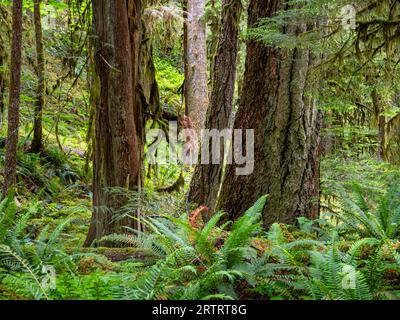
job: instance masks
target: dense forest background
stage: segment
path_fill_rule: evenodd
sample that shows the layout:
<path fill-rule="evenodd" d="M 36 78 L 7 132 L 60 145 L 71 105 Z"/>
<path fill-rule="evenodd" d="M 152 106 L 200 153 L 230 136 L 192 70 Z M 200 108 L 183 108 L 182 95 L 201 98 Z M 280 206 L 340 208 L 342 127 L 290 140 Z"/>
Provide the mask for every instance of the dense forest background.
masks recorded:
<path fill-rule="evenodd" d="M 257 299 L 261 300 L 282 299 L 400 299 L 400 0 L 385 0 L 225 0 L 0 0 L 0 156 L 2 199 L 0 206 L 0 299 L 89 299 L 160 299 Z M 231 134 L 230 144 L 219 138 L 211 142 L 199 139 L 202 128 Z M 211 164 L 197 163 L 199 149 L 212 160 Z M 174 137 L 170 134 L 171 126 L 184 133 L 171 148 Z M 180 156 L 177 161 L 156 161 L 168 157 Z M 216 153 L 213 148 L 218 140 L 220 148 Z M 229 151 L 236 161 L 229 162 Z"/>

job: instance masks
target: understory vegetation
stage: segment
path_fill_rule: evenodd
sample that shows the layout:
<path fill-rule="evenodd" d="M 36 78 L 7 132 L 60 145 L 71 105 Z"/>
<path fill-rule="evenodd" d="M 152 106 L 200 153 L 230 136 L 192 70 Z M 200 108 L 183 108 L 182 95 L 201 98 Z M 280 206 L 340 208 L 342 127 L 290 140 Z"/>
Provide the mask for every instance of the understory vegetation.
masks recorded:
<path fill-rule="evenodd" d="M 16 199 L 11 195 L 0 204 L 0 241 L 1 280 L 0 295 L 4 299 L 246 299 L 400 299 L 400 185 L 396 170 L 389 165 L 363 161 L 353 162 L 348 166 L 340 166 L 337 159 L 325 159 L 325 167 L 323 198 L 324 208 L 319 219 L 298 218 L 298 226 L 275 223 L 266 231 L 261 225 L 262 208 L 268 200 L 268 196 L 263 197 L 237 221 L 225 221 L 223 212 L 216 214 L 205 224 L 199 214 L 187 212 L 183 193 L 160 195 L 154 191 L 151 184 L 141 196 L 146 232 L 132 231 L 126 234 L 113 234 L 103 239 L 116 244 L 111 248 L 102 247 L 81 249 L 90 219 L 90 193 L 79 188 L 80 176 L 70 168 L 66 171 L 78 181 L 62 180 L 65 173 L 61 168 L 47 163 L 39 164 L 30 156 L 20 165 L 20 179 L 34 179 L 46 172 L 54 172 L 55 188 L 43 185 L 36 195 L 24 190 Z M 132 199 L 123 212 L 134 211 L 139 197 L 131 195 Z M 47 266 L 54 268 L 54 280 L 48 273 Z M 362 173 L 366 171 L 370 179 L 366 180 Z M 38 171 L 27 170 L 24 166 Z"/>

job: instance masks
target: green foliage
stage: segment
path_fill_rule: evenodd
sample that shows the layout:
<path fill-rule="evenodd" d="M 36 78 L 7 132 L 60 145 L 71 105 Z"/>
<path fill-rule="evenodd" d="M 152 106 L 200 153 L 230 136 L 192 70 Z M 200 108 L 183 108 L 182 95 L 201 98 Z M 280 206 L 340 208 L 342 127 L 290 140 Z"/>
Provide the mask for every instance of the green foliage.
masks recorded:
<path fill-rule="evenodd" d="M 125 237 L 128 243 L 142 244 L 144 248 L 165 256 L 153 266 L 132 286 L 120 286 L 115 289 L 115 298 L 146 299 L 152 299 L 161 298 L 166 296 L 172 299 L 232 299 L 238 296 L 233 285 L 236 280 L 244 278 L 246 271 L 243 267 L 246 263 L 246 259 L 250 259 L 256 255 L 255 250 L 250 245 L 251 240 L 260 230 L 260 217 L 267 198 L 263 198 L 241 218 L 234 223 L 228 235 L 224 239 L 224 230 L 228 224 L 217 227 L 218 222 L 224 214 L 217 214 L 200 230 L 195 229 L 187 222 L 182 219 L 168 217 L 161 219 L 149 218 L 147 223 L 154 231 L 154 235 L 142 234 L 138 236 Z M 154 237 L 146 242 L 139 240 L 143 237 Z M 115 236 L 107 239 L 121 240 L 124 238 Z"/>
<path fill-rule="evenodd" d="M 388 272 L 399 272 L 399 255 L 393 247 L 393 243 L 373 238 L 367 238 L 352 243 L 350 248 L 341 245 L 336 235 L 325 240 L 309 239 L 321 234 L 321 227 L 312 227 L 300 232 L 301 238 L 296 239 L 286 226 L 274 223 L 264 238 L 260 224 L 260 217 L 266 198 L 264 197 L 252 208 L 228 229 L 229 223 L 218 227 L 218 222 L 224 214 L 217 214 L 200 230 L 195 229 L 183 220 L 169 217 L 161 219 L 150 219 L 148 224 L 153 230 L 153 234 L 141 234 L 136 236 L 114 235 L 107 239 L 131 244 L 153 252 L 160 260 L 135 280 L 114 287 L 113 296 L 117 299 L 243 299 L 250 298 L 285 299 L 348 299 L 363 300 L 385 298 L 393 294 L 387 280 Z M 319 225 L 328 231 L 336 233 L 333 229 L 320 221 Z M 373 253 L 369 256 L 364 253 L 373 245 Z"/>
<path fill-rule="evenodd" d="M 156 73 L 156 77 L 157 83 L 159 87 L 160 92 L 160 96 L 164 109 L 171 112 L 179 113 L 181 104 L 181 96 L 179 93 L 179 91 L 182 86 L 184 78 L 183 74 L 174 66 L 170 60 L 156 57 L 155 61 L 154 61 L 157 72 Z"/>
<path fill-rule="evenodd" d="M 343 223 L 338 224 L 338 230 L 348 235 L 354 231 L 359 237 L 364 238 L 372 237 L 378 239 L 399 239 L 400 235 L 400 201 L 398 196 L 400 191 L 398 180 L 394 180 L 385 193 L 373 198 L 373 203 L 369 200 L 367 195 L 360 184 L 353 183 L 352 187 L 354 196 L 352 200 L 343 189 L 340 195 L 340 202 L 342 210 L 338 213 L 331 214 Z"/>

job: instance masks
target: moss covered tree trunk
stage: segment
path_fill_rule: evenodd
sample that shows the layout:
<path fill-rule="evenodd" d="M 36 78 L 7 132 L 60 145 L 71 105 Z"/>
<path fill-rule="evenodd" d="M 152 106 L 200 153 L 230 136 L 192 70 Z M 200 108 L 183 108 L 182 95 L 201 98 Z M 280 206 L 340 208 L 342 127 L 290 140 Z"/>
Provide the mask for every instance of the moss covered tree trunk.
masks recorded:
<path fill-rule="evenodd" d="M 134 114 L 138 140 L 141 168 L 140 181 L 143 185 L 144 175 L 144 159 L 145 133 L 145 129 L 149 114 L 157 116 L 160 111 L 159 95 L 159 91 L 156 79 L 156 72 L 153 60 L 153 48 L 151 39 L 148 35 L 146 29 L 146 22 L 144 18 L 143 12 L 149 1 L 128 0 L 128 11 L 130 31 L 132 56 L 133 72 L 134 76 L 132 85 L 135 92 L 136 103 L 134 105 Z"/>
<path fill-rule="evenodd" d="M 382 114 L 385 110 L 385 102 L 383 97 L 376 88 L 374 89 L 371 94 L 373 105 L 374 114 L 375 120 L 376 125 L 378 129 L 377 142 L 378 146 L 377 147 L 377 161 L 383 161 L 387 160 L 386 151 L 386 117 Z"/>
<path fill-rule="evenodd" d="M 223 130 L 228 128 L 231 115 L 234 93 L 238 48 L 238 38 L 240 14 L 242 7 L 241 0 L 223 0 L 222 5 L 221 30 L 220 29 L 217 51 L 214 62 L 212 88 L 210 103 L 207 113 L 206 124 L 206 129 L 214 129 Z M 208 206 L 209 212 L 213 211 L 216 204 L 216 200 L 221 183 L 223 166 L 224 144 L 222 140 L 220 156 L 221 164 L 197 164 L 192 180 L 189 193 L 189 200 L 200 205 L 204 204 Z M 209 159 L 212 159 L 211 140 L 209 146 Z"/>
<path fill-rule="evenodd" d="M 3 120 L 5 104 L 4 104 L 6 85 L 6 68 L 7 54 L 5 45 L 6 41 L 5 36 L 6 30 L 5 30 L 8 25 L 7 16 L 8 18 L 8 12 L 4 5 L 0 4 L 0 130 L 3 126 Z"/>
<path fill-rule="evenodd" d="M 299 216 L 315 217 L 318 212 L 319 178 L 319 135 L 320 117 L 315 105 L 315 101 L 306 95 L 306 91 L 312 59 L 310 52 L 304 49 L 279 49 L 254 41 L 249 41 L 247 47 L 246 69 L 241 100 L 234 127 L 238 129 L 255 129 L 254 172 L 246 176 L 235 175 L 236 164 L 227 167 L 218 207 L 229 213 L 232 219 L 244 213 L 262 195 L 269 194 L 268 202 L 264 210 L 263 219 L 266 226 L 278 221 L 286 223 L 294 223 Z M 249 29 L 254 27 L 260 18 L 273 17 L 277 11 L 287 8 L 283 0 L 266 1 L 262 0 L 250 0 L 248 16 Z M 282 30 L 284 32 L 299 33 L 307 31 L 305 23 Z"/>
<path fill-rule="evenodd" d="M 129 27 L 127 2 L 123 0 L 95 0 L 93 4 L 93 10 L 95 45 L 95 66 L 100 85 L 99 102 L 95 111 L 94 166 L 93 197 L 94 210 L 89 232 L 85 244 L 90 245 L 94 239 L 100 239 L 104 236 L 113 233 L 123 232 L 123 226 L 137 227 L 135 223 L 126 219 L 119 219 L 116 215 L 121 207 L 126 204 L 126 195 L 113 192 L 109 188 L 125 188 L 134 189 L 138 186 L 139 162 L 139 156 L 135 124 L 134 111 L 135 92 L 133 90 L 137 75 L 137 69 L 131 64 L 135 61 L 132 55 L 132 51 Z"/>
<path fill-rule="evenodd" d="M 11 55 L 10 81 L 8 115 L 8 133 L 7 138 L 4 171 L 4 181 L 2 193 L 3 198 L 6 197 L 9 191 L 14 188 L 16 177 L 17 153 L 19 122 L 20 96 L 21 82 L 21 67 L 22 45 L 22 33 L 23 29 L 22 22 L 22 0 L 14 0 L 12 8 L 12 32 Z"/>
<path fill-rule="evenodd" d="M 6 49 L 5 49 L 3 36 L 0 33 L 0 129 L 1 129 L 3 125 L 4 105 L 4 99 L 6 84 L 5 76 L 6 74 L 5 70 L 6 58 Z"/>
<path fill-rule="evenodd" d="M 135 124 L 138 147 L 138 155 L 140 168 L 138 176 L 139 182 L 137 183 L 142 184 L 142 169 L 144 168 L 143 164 L 144 144 L 144 133 L 145 123 L 143 109 L 140 98 L 139 91 L 140 79 L 139 81 L 140 62 L 142 43 L 143 26 L 142 22 L 143 4 L 144 1 L 140 0 L 127 0 L 128 17 L 131 49 L 132 73 L 132 89 L 134 96 L 133 111 L 135 120 Z"/>
<path fill-rule="evenodd" d="M 40 8 L 41 0 L 34 0 L 34 20 L 36 43 L 37 67 L 38 84 L 37 89 L 35 106 L 34 113 L 34 134 L 32 142 L 31 151 L 35 153 L 40 153 L 43 149 L 43 145 L 42 138 L 43 134 L 42 121 L 43 109 L 45 101 L 45 62 L 43 42 L 42 28 Z"/>

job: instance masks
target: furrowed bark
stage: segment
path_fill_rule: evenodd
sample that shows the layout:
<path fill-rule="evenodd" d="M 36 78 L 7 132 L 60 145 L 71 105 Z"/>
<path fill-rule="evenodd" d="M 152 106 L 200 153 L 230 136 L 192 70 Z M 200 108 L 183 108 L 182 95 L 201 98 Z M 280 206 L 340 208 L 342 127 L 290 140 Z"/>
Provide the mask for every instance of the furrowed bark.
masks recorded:
<path fill-rule="evenodd" d="M 94 169 L 93 194 L 93 202 L 94 210 L 89 232 L 85 242 L 86 246 L 90 245 L 94 239 L 99 240 L 104 236 L 113 233 L 124 232 L 123 226 L 137 227 L 137 222 L 125 219 L 117 219 L 116 214 L 126 203 L 127 199 L 126 195 L 111 192 L 110 188 L 123 188 L 134 189 L 138 187 L 139 163 L 139 157 L 134 114 L 134 104 L 135 98 L 133 89 L 137 74 L 132 65 L 133 61 L 129 28 L 127 3 L 123 0 L 95 0 L 93 4 L 93 12 L 95 39 L 95 66 L 100 85 L 99 102 L 95 111 Z"/>
<path fill-rule="evenodd" d="M 263 195 L 269 194 L 268 202 L 264 209 L 263 215 L 264 225 L 268 226 L 275 222 L 294 223 L 299 215 L 314 218 L 318 214 L 320 138 L 318 134 L 321 122 L 320 114 L 317 110 L 313 99 L 307 96 L 306 91 L 312 59 L 310 50 L 300 48 L 290 49 L 278 49 L 250 39 L 247 46 L 246 69 L 240 105 L 235 121 L 234 129 L 254 129 L 255 141 L 254 157 L 255 165 L 253 174 L 240 176 L 236 174 L 237 164 L 227 166 L 218 207 L 229 213 L 231 219 L 235 219 L 241 215 Z M 283 0 L 270 1 L 252 0 L 249 7 L 249 28 L 254 27 L 260 18 L 272 17 L 281 9 L 285 9 Z M 309 30 L 304 23 L 286 30 L 286 32 L 300 33 Z"/>

